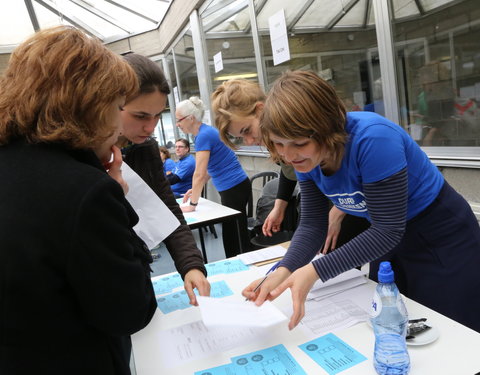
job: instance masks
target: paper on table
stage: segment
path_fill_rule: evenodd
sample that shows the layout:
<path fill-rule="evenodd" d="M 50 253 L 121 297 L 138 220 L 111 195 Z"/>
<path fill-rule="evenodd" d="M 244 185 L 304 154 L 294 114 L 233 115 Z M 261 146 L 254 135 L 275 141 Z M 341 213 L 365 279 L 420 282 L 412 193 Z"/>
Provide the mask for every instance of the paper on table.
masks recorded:
<path fill-rule="evenodd" d="M 241 254 L 240 253 L 237 257 L 241 260 L 247 265 L 256 263 L 262 261 L 276 258 L 284 256 L 287 250 L 284 246 L 277 245 Z"/>
<path fill-rule="evenodd" d="M 307 297 L 309 299 L 315 298 L 323 295 L 332 293 L 351 288 L 355 286 L 360 285 L 366 282 L 365 278 L 366 272 L 359 270 L 354 268 L 324 282 L 321 279 L 317 280 L 311 289 Z"/>
<path fill-rule="evenodd" d="M 139 217 L 139 222 L 134 228 L 135 232 L 146 244 L 149 249 L 154 248 L 176 229 L 181 224 L 170 210 L 148 185 L 124 162 L 122 165 L 122 174 L 129 187 L 126 198 L 132 206 Z"/>
<path fill-rule="evenodd" d="M 287 320 L 286 316 L 276 307 L 270 301 L 266 301 L 260 306 L 256 306 L 253 302 L 235 299 L 226 298 L 218 299 L 209 297 L 197 296 L 197 300 L 199 305 L 203 322 L 208 327 L 230 326 L 231 327 L 268 327 Z"/>

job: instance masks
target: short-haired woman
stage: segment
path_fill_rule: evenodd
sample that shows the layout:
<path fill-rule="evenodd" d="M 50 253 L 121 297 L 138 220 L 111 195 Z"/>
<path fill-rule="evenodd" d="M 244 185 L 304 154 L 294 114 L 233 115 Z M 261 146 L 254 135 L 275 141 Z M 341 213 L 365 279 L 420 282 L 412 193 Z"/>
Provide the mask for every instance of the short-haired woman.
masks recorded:
<path fill-rule="evenodd" d="M 265 144 L 274 157 L 283 159 L 292 164 L 298 173 L 302 196 L 300 222 L 287 253 L 278 267 L 261 286 L 259 293 L 252 293 L 259 281 L 252 282 L 244 291 L 244 295 L 260 304 L 266 299 L 274 299 L 287 288 L 291 288 L 294 310 L 289 327 L 294 328 L 303 317 L 305 299 L 310 288 L 319 277 L 324 282 L 352 268 L 370 262 L 371 276 L 375 275 L 379 260 L 390 260 L 394 267 L 397 285 L 403 294 L 447 316 L 480 332 L 480 279 L 477 272 L 480 267 L 480 227 L 467 201 L 451 187 L 417 144 L 400 126 L 375 113 L 369 112 L 346 112 L 344 105 L 333 88 L 313 72 L 295 71 L 285 73 L 273 84 L 266 101 L 261 126 Z M 341 247 L 321 258 L 310 263 L 327 233 L 328 199 L 344 211 L 353 215 L 365 217 L 371 222 L 371 227 Z"/>
<path fill-rule="evenodd" d="M 222 205 L 238 210 L 243 213 L 240 227 L 243 252 L 250 248 L 247 226 L 246 208 L 251 192 L 251 183 L 236 156 L 220 139 L 218 130 L 212 126 L 202 123 L 204 112 L 203 102 L 197 97 L 192 97 L 177 104 L 176 117 L 177 126 L 186 134 L 191 134 L 195 135 L 196 166 L 193 178 L 192 189 L 187 192 L 184 197 L 184 202 L 190 200 L 190 205 L 182 207 L 183 212 L 194 211 L 200 197 L 202 190 L 210 175 L 215 188 L 219 191 Z M 231 257 L 240 253 L 240 245 L 237 240 L 235 223 L 226 221 L 223 225 L 222 237 L 226 256 Z"/>
<path fill-rule="evenodd" d="M 149 270 L 151 255 L 133 229 L 139 219 L 124 197 L 126 187 L 121 176 L 121 153 L 114 145 L 121 130 L 121 114 L 126 97 L 136 91 L 138 83 L 134 72 L 124 60 L 103 46 L 100 41 L 70 27 L 58 27 L 38 32 L 15 49 L 0 82 L 0 198 L 2 205 L 0 212 L 0 329 L 1 345 L 0 374 L 130 374 L 130 335 L 146 327 L 157 308 Z"/>

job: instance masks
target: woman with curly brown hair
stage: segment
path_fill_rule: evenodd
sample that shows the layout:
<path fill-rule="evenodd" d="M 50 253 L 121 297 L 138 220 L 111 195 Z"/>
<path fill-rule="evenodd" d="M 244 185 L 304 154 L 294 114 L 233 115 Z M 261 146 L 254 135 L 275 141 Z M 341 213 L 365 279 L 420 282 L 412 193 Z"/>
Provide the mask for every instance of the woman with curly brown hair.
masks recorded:
<path fill-rule="evenodd" d="M 135 73 L 123 59 L 107 49 L 100 42 L 71 27 L 59 27 L 38 32 L 23 43 L 13 52 L 6 70 L 0 80 L 0 193 L 0 236 L 2 243 L 0 250 L 0 374 L 129 374 L 130 335 L 145 327 L 155 313 L 156 303 L 151 281 L 149 265 L 151 257 L 143 242 L 132 229 L 139 219 L 124 197 L 127 188 L 121 176 L 121 153 L 114 145 L 122 128 L 121 114 L 126 96 L 136 92 L 138 85 Z"/>

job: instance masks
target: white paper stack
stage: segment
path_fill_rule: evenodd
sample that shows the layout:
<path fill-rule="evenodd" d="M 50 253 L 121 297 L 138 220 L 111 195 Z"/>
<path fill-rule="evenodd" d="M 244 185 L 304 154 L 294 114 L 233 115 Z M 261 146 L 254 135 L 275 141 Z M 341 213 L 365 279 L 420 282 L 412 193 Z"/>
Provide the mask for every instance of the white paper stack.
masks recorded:
<path fill-rule="evenodd" d="M 307 297 L 307 299 L 317 299 L 324 298 L 340 293 L 344 291 L 352 288 L 366 283 L 366 272 L 356 269 L 352 269 L 348 271 L 341 274 L 336 277 L 326 281 L 326 282 L 319 280 L 314 284 Z"/>

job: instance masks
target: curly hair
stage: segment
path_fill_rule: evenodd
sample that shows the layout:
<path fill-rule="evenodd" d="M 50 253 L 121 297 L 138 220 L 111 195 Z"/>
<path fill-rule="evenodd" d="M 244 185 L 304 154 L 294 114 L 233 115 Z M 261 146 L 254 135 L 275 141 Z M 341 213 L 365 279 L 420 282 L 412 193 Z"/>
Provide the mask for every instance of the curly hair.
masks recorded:
<path fill-rule="evenodd" d="M 247 80 L 238 79 L 226 81 L 216 88 L 212 95 L 212 107 L 215 117 L 215 125 L 219 131 L 222 141 L 231 148 L 236 148 L 235 144 L 233 143 L 229 134 L 229 127 L 232 119 L 238 118 L 242 118 L 256 114 L 256 104 L 265 102 L 265 94 L 258 84 Z"/>
<path fill-rule="evenodd" d="M 340 156 L 348 137 L 345 129 L 346 115 L 346 108 L 332 86 L 312 71 L 286 71 L 274 83 L 268 95 L 260 122 L 260 127 L 263 141 L 275 161 L 282 160 L 270 138 L 271 134 L 287 139 L 304 138 L 310 138 L 323 147 L 327 148 L 336 159 Z"/>
<path fill-rule="evenodd" d="M 122 58 L 109 50 L 97 39 L 93 39 L 73 27 L 60 26 L 39 31 L 17 47 L 12 54 L 6 70 L 0 80 L 0 144 L 6 144 L 16 138 L 23 138 L 31 143 L 48 142 L 63 143 L 73 148 L 94 148 L 100 145 L 117 130 L 109 121 L 110 106 L 120 97 L 130 95 L 138 91 L 138 82 L 135 72 Z"/>

